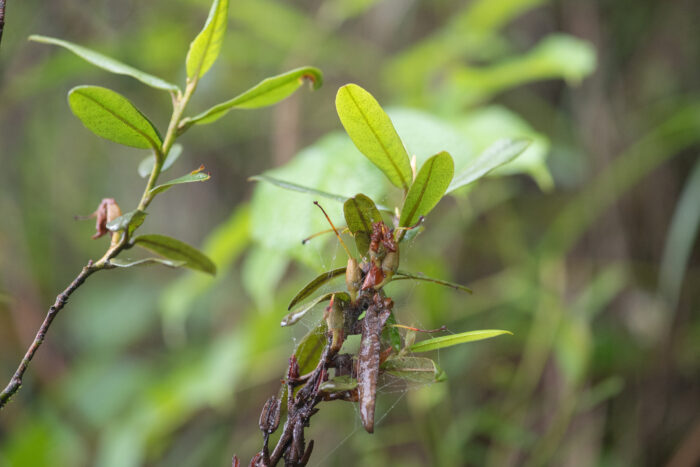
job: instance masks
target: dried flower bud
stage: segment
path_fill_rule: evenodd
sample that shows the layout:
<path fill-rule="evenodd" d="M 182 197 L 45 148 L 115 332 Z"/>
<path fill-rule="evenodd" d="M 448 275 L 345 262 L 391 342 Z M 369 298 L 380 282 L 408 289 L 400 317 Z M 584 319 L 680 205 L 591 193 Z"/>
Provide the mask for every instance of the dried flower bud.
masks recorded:
<path fill-rule="evenodd" d="M 280 402 L 278 398 L 272 395 L 266 402 L 259 417 L 259 427 L 262 432 L 269 434 L 274 432 L 278 427 L 280 420 Z"/>
<path fill-rule="evenodd" d="M 289 359 L 289 363 L 288 378 L 293 380 L 299 378 L 300 374 L 300 369 L 295 355 L 292 355 Z"/>
<path fill-rule="evenodd" d="M 108 223 L 122 215 L 121 211 L 114 198 L 104 198 L 99 205 L 97 209 L 90 217 L 96 217 L 96 232 L 91 238 L 96 239 L 108 233 L 107 224 Z"/>

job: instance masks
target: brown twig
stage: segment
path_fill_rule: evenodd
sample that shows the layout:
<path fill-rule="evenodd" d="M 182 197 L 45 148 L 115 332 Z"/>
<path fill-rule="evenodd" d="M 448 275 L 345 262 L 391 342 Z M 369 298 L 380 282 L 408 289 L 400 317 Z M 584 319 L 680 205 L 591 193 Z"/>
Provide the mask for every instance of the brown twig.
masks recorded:
<path fill-rule="evenodd" d="M 90 275 L 101 269 L 94 266 L 91 259 L 80 273 L 63 292 L 57 296 L 55 302 L 49 309 L 47 314 L 32 343 L 20 363 L 17 369 L 6 388 L 0 394 L 0 409 L 3 408 L 10 399 L 19 389 L 22 384 L 22 379 L 34 355 L 44 340 L 47 332 L 53 321 L 59 312 L 64 307 L 72 293 L 81 286 Z M 4 0 L 0 0 L 1 5 Z"/>

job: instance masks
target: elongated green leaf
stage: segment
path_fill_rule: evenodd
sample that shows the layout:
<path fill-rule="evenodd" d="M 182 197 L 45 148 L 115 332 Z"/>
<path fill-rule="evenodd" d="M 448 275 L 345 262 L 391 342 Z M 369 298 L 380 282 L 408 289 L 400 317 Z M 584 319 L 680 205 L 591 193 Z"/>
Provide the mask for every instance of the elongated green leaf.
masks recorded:
<path fill-rule="evenodd" d="M 216 267 L 212 261 L 205 255 L 193 247 L 179 240 L 166 236 L 155 234 L 137 236 L 133 240 L 134 244 L 146 249 L 154 252 L 168 259 L 185 262 L 184 266 L 193 269 L 208 273 L 214 275 L 216 272 Z"/>
<path fill-rule="evenodd" d="M 68 99 L 71 109 L 87 128 L 97 135 L 109 140 L 128 146 L 146 149 L 151 148 L 159 150 L 161 143 L 161 138 L 153 124 L 125 97 L 109 89 L 96 86 L 79 86 L 74 88 L 69 92 Z"/>
<path fill-rule="evenodd" d="M 390 343 L 392 348 L 397 352 L 401 351 L 402 343 L 402 339 L 397 327 L 392 325 L 396 325 L 396 319 L 393 310 L 390 314 L 385 326 L 382 332 L 382 338 Z"/>
<path fill-rule="evenodd" d="M 340 88 L 336 97 L 336 109 L 343 126 L 357 148 L 385 174 L 394 185 L 407 191 L 412 181 L 412 173 L 408 155 L 390 119 L 371 94 L 362 88 L 354 84 L 349 84 Z"/>
<path fill-rule="evenodd" d="M 186 65 L 187 75 L 189 79 L 201 78 L 211 67 L 218 57 L 227 27 L 228 21 L 228 12 L 229 0 L 214 0 L 205 24 L 202 30 L 191 43 L 186 59 Z"/>
<path fill-rule="evenodd" d="M 205 181 L 210 179 L 210 174 L 201 172 L 201 170 L 205 167 L 201 166 L 200 168 L 188 174 L 178 178 L 169 181 L 163 184 L 157 186 L 150 190 L 150 196 L 163 192 L 167 190 L 173 186 L 179 184 Z"/>
<path fill-rule="evenodd" d="M 147 213 L 140 210 L 134 210 L 129 212 L 128 212 L 106 224 L 107 229 L 113 232 L 126 230 L 128 228 L 129 235 L 144 222 Z"/>
<path fill-rule="evenodd" d="M 504 138 L 498 140 L 492 144 L 469 165 L 462 172 L 455 176 L 447 189 L 446 194 L 470 184 L 486 175 L 491 171 L 511 161 L 521 154 L 530 145 L 531 140 L 524 138 L 513 139 L 509 138 Z"/>
<path fill-rule="evenodd" d="M 127 268 L 136 266 L 140 266 L 152 264 L 160 264 L 169 267 L 173 268 L 177 268 L 185 265 L 186 263 L 183 261 L 176 261 L 160 258 L 153 257 L 149 258 L 135 260 L 124 260 L 117 258 L 111 259 L 109 262 L 110 265 L 117 267 L 123 268 Z"/>
<path fill-rule="evenodd" d="M 311 372 L 317 365 L 327 341 L 326 333 L 328 329 L 325 320 L 321 320 L 321 322 L 304 336 L 295 350 L 294 354 L 297 360 L 301 374 L 305 374 Z"/>
<path fill-rule="evenodd" d="M 483 340 L 505 334 L 512 334 L 511 332 L 502 330 L 480 330 L 478 331 L 472 331 L 434 338 L 426 340 L 416 343 L 409 347 L 410 352 L 425 352 L 435 350 L 460 344 Z"/>
<path fill-rule="evenodd" d="M 363 194 L 359 194 L 354 197 L 347 200 L 343 205 L 344 215 L 348 228 L 354 236 L 358 251 L 361 256 L 365 256 L 367 254 L 370 241 L 370 236 L 372 232 L 372 224 L 378 222 L 382 222 L 381 216 L 375 204 L 370 198 Z"/>
<path fill-rule="evenodd" d="M 117 74 L 126 75 L 134 78 L 151 87 L 168 91 L 178 91 L 178 86 L 163 80 L 157 77 L 137 69 L 97 52 L 82 46 L 60 39 L 39 35 L 31 35 L 28 40 L 42 43 L 56 45 L 67 49 L 93 65 L 110 72 Z"/>
<path fill-rule="evenodd" d="M 465 286 L 447 281 L 428 277 L 421 274 L 414 274 L 399 270 L 393 275 L 392 281 L 401 280 L 417 280 L 430 282 L 445 286 L 459 290 L 461 290 L 471 294 L 472 290 Z"/>
<path fill-rule="evenodd" d="M 161 173 L 169 169 L 180 156 L 182 153 L 183 148 L 181 144 L 176 143 L 171 148 L 161 168 Z M 143 178 L 148 178 L 152 172 L 155 162 L 155 156 L 153 155 L 143 159 L 138 168 L 139 175 Z"/>
<path fill-rule="evenodd" d="M 380 369 L 394 376 L 408 380 L 413 383 L 421 383 L 426 384 L 444 381 L 446 378 L 444 371 L 431 359 L 423 357 L 401 356 L 392 356 L 385 361 L 380 367 Z"/>
<path fill-rule="evenodd" d="M 288 307 L 288 311 L 295 305 L 310 295 L 320 287 L 327 282 L 340 275 L 344 274 L 346 269 L 345 267 L 325 272 L 318 276 L 310 282 L 293 298 Z"/>
<path fill-rule="evenodd" d="M 356 388 L 358 384 L 358 381 L 349 375 L 343 375 L 341 376 L 337 376 L 322 383 L 319 388 L 320 391 L 331 393 L 335 392 L 339 392 L 350 391 Z"/>
<path fill-rule="evenodd" d="M 425 216 L 431 211 L 444 195 L 454 175 L 454 162 L 449 153 L 443 151 L 429 158 L 422 166 L 408 192 L 401 213 L 400 226 L 405 227 L 411 226 L 417 222 L 420 216 Z"/>
<path fill-rule="evenodd" d="M 333 295 L 336 295 L 336 298 L 344 301 L 349 301 L 350 297 L 347 293 L 340 291 L 338 292 L 331 292 L 320 296 L 307 303 L 302 304 L 290 312 L 281 322 L 281 326 L 289 326 L 298 322 L 304 315 L 318 304 L 326 300 L 330 300 Z"/>
<path fill-rule="evenodd" d="M 313 85 L 313 89 L 318 89 L 322 83 L 322 74 L 319 69 L 312 67 L 305 67 L 292 70 L 286 73 L 267 78 L 241 94 L 229 100 L 219 104 L 195 116 L 188 119 L 190 123 L 203 124 L 211 123 L 222 117 L 232 109 L 253 109 L 273 105 L 289 96 L 301 86 L 305 80 L 309 80 Z"/>

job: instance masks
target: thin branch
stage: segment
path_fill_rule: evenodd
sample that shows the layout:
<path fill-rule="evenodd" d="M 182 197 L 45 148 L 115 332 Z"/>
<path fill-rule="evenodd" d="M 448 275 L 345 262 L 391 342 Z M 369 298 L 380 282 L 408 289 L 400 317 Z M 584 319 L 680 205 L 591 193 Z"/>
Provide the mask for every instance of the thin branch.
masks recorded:
<path fill-rule="evenodd" d="M 94 266 L 91 259 L 80 273 L 66 289 L 56 297 L 55 303 L 50 307 L 44 321 L 38 331 L 34 339 L 6 388 L 0 394 L 0 409 L 3 408 L 10 399 L 19 389 L 22 384 L 22 379 L 34 355 L 44 340 L 47 332 L 53 321 L 59 312 L 66 304 L 70 295 L 82 285 L 88 277 L 95 272 L 104 268 Z"/>

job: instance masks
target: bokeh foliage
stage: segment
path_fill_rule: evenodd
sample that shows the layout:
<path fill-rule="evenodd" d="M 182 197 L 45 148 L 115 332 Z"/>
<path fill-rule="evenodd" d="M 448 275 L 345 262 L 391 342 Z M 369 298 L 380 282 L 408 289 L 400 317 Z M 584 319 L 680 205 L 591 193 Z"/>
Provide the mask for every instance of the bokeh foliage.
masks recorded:
<path fill-rule="evenodd" d="M 332 104 L 338 86 L 355 81 L 392 106 L 388 112 L 418 167 L 430 156 L 446 149 L 454 158 L 456 174 L 500 138 L 530 138 L 526 153 L 475 186 L 456 191 L 432 212 L 425 231 L 409 242 L 406 269 L 471 285 L 473 297 L 430 285 L 390 284 L 401 319 L 429 329 L 445 324 L 452 330 L 501 328 L 513 331 L 514 337 L 435 352 L 448 381 L 407 390 L 389 387 L 380 398 L 377 433 L 366 436 L 352 407 L 332 403 L 312 424 L 316 462 L 335 465 L 456 465 L 560 464 L 593 465 L 659 465 L 679 454 L 697 424 L 700 327 L 697 266 L 699 102 L 697 98 L 698 32 L 691 19 L 698 6 L 683 3 L 498 0 L 407 2 L 360 0 L 307 1 L 239 0 L 232 4 L 220 58 L 201 83 L 198 112 L 264 78 L 309 63 L 325 72 L 325 86 L 266 111 L 238 113 L 182 136 L 183 154 L 172 166 L 182 172 L 204 162 L 213 179 L 163 193 L 148 220 L 149 233 L 163 232 L 201 247 L 218 265 L 215 278 L 152 267 L 97 276 L 72 299 L 34 365 L 23 391 L 0 417 L 0 465 L 218 465 L 258 450 L 257 414 L 267 396 L 275 392 L 293 345 L 318 318 L 318 311 L 295 331 L 278 326 L 290 297 L 314 274 L 342 265 L 345 256 L 329 236 L 301 246 L 301 239 L 326 227 L 307 195 L 245 180 L 262 173 L 347 197 L 361 192 L 386 205 L 396 204 L 385 180 L 343 135 Z M 133 79 L 98 72 L 67 52 L 25 41 L 30 34 L 43 34 L 82 43 L 159 76 L 184 76 L 181 61 L 209 6 L 208 0 L 168 1 L 30 0 L 10 4 L 0 57 L 0 210 L 3 220 L 0 230 L 0 370 L 9 377 L 49 302 L 87 260 L 100 255 L 105 245 L 88 239 L 93 225 L 71 221 L 109 195 L 130 206 L 139 200 L 138 155 L 93 137 L 70 115 L 64 92 L 84 82 L 120 90 L 163 127 L 170 98 L 147 92 Z M 342 218 L 341 204 L 323 201 L 335 221 Z"/>

